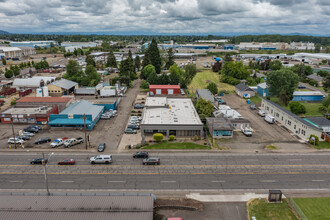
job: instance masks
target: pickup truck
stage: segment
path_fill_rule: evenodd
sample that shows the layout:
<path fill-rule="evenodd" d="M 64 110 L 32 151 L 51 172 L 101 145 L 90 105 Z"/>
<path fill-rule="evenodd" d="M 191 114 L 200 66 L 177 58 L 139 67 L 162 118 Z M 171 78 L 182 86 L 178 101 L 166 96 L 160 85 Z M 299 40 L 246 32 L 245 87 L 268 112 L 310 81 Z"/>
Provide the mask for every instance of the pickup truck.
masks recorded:
<path fill-rule="evenodd" d="M 251 137 L 252 136 L 252 132 L 250 128 L 241 126 L 241 130 L 244 135 L 248 137 Z"/>
<path fill-rule="evenodd" d="M 51 146 L 49 147 L 53 148 L 58 147 L 64 144 L 64 143 L 63 139 L 59 138 L 60 139 L 57 139 L 49 145 Z"/>
<path fill-rule="evenodd" d="M 78 144 L 83 143 L 83 139 L 81 138 L 70 138 L 72 139 L 68 139 L 64 141 L 64 147 L 69 148 L 67 147 L 71 147 Z"/>

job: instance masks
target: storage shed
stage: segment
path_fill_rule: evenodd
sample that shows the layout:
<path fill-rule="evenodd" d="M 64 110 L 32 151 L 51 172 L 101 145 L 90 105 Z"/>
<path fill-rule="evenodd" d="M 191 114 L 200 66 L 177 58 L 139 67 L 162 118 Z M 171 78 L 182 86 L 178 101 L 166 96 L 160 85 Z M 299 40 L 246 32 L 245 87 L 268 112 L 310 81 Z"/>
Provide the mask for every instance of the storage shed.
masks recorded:
<path fill-rule="evenodd" d="M 149 85 L 149 92 L 153 92 L 156 95 L 162 95 L 166 94 L 169 95 L 173 95 L 180 94 L 180 85 Z"/>
<path fill-rule="evenodd" d="M 322 100 L 324 96 L 321 92 L 317 91 L 296 91 L 293 93 L 293 97 L 292 101 L 322 101 Z"/>
<path fill-rule="evenodd" d="M 244 98 L 249 98 L 255 96 L 255 91 L 248 86 L 244 83 L 243 82 L 235 86 L 235 92 L 240 96 Z"/>
<path fill-rule="evenodd" d="M 53 127 L 84 127 L 85 123 L 88 129 L 88 130 L 92 130 L 95 125 L 99 120 L 104 110 L 104 107 L 102 106 L 93 105 L 93 104 L 85 100 L 80 101 L 72 104 L 67 108 L 65 110 L 61 112 L 57 115 L 50 115 L 50 120 L 49 124 Z"/>
<path fill-rule="evenodd" d="M 213 138 L 232 138 L 233 136 L 234 127 L 233 126 L 229 119 L 225 118 L 206 118 L 206 122 L 210 133 Z"/>
<path fill-rule="evenodd" d="M 261 83 L 257 85 L 257 93 L 263 97 L 268 97 L 269 95 L 268 87 L 266 83 L 266 82 L 262 83 Z"/>

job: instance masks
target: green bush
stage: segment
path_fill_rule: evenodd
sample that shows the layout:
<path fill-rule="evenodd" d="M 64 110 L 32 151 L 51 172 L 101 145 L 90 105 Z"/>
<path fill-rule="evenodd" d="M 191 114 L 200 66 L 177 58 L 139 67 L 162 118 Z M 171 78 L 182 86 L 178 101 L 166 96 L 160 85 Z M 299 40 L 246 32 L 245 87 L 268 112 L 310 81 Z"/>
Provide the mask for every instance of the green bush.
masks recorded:
<path fill-rule="evenodd" d="M 153 139 L 158 142 L 160 142 L 162 139 L 163 141 L 164 135 L 160 133 L 156 133 L 153 135 Z"/>
<path fill-rule="evenodd" d="M 134 148 L 139 149 L 141 148 L 141 145 L 135 145 L 137 146 Z"/>
<path fill-rule="evenodd" d="M 315 145 L 313 144 L 318 145 L 319 141 L 319 138 L 315 135 L 311 134 L 309 139 L 309 143 Z M 313 136 L 315 139 L 315 144 L 314 141 L 312 139 Z"/>
<path fill-rule="evenodd" d="M 141 83 L 140 88 L 143 89 L 149 89 L 149 83 L 145 80 L 144 79 Z"/>
<path fill-rule="evenodd" d="M 230 76 L 224 76 L 221 78 L 221 82 L 226 83 L 232 85 L 236 85 L 240 83 L 240 80 Z"/>
<path fill-rule="evenodd" d="M 175 136 L 174 135 L 170 135 L 169 137 L 169 141 L 171 141 L 175 140 Z"/>
<path fill-rule="evenodd" d="M 201 140 L 201 137 L 197 135 L 196 134 L 193 138 L 194 142 L 195 141 Z"/>
<path fill-rule="evenodd" d="M 289 103 L 290 111 L 295 114 L 302 114 L 306 113 L 306 109 L 304 105 L 303 106 L 300 102 L 296 101 L 291 102 Z"/>
<path fill-rule="evenodd" d="M 213 95 L 218 93 L 218 89 L 216 84 L 214 82 L 210 82 L 212 83 L 209 83 L 206 89 L 208 89 Z"/>
<path fill-rule="evenodd" d="M 133 110 L 132 109 L 131 113 L 135 113 L 137 111 Z"/>
<path fill-rule="evenodd" d="M 322 107 L 321 105 L 318 110 L 320 113 L 324 113 L 327 112 L 327 108 L 326 107 L 322 105 Z"/>
<path fill-rule="evenodd" d="M 14 98 L 12 99 L 10 104 L 13 105 L 17 104 L 16 103 L 16 99 Z"/>

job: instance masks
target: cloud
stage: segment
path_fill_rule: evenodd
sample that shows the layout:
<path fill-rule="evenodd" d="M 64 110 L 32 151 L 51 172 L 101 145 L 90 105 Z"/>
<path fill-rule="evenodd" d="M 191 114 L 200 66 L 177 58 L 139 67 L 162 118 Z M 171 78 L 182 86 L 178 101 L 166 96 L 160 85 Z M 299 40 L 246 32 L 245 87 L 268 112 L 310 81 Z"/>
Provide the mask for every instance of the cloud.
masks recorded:
<path fill-rule="evenodd" d="M 0 0 L 0 11 L 1 29 L 13 32 L 104 32 L 119 33 L 123 32 L 138 33 L 171 33 L 194 34 L 224 33 L 229 32 L 278 33 L 283 34 L 297 32 L 309 34 L 330 34 L 330 27 L 327 23 L 330 18 L 330 0 L 324 0 L 198 0 L 46 0 L 16 0 L 12 1 Z"/>

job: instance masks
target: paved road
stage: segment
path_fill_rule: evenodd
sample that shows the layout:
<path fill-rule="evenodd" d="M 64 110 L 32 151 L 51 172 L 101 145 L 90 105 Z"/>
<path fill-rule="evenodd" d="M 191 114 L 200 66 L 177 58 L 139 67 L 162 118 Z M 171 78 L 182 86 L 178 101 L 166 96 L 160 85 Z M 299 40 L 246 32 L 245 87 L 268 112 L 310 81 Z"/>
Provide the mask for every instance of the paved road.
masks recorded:
<path fill-rule="evenodd" d="M 323 154 L 301 155 L 282 155 L 278 154 L 258 155 L 229 155 L 205 153 L 198 155 L 192 153 L 172 155 L 163 153 L 158 155 L 161 159 L 161 166 L 143 166 L 140 159 L 134 159 L 128 154 L 113 155 L 113 165 L 90 165 L 88 160 L 91 155 L 85 154 L 78 154 L 73 156 L 77 161 L 76 166 L 58 166 L 55 162 L 70 157 L 67 155 L 54 155 L 47 166 L 50 189 L 88 189 L 157 190 L 217 190 L 242 189 L 330 189 L 330 168 L 329 153 Z M 29 160 L 38 156 L 34 154 L 26 155 L 16 155 L 9 154 L 0 156 L 0 189 L 44 189 L 43 167 L 39 165 L 29 165 Z"/>

